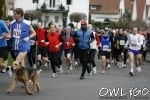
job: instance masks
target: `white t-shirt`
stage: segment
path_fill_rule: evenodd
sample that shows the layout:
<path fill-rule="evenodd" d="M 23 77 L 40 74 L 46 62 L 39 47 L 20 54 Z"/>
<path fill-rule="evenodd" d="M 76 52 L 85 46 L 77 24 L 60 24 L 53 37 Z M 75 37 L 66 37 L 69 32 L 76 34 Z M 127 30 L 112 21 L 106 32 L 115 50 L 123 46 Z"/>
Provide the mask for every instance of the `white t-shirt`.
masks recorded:
<path fill-rule="evenodd" d="M 90 44 L 90 49 L 97 49 L 97 43 L 96 39 L 94 39 Z M 96 32 L 93 31 L 93 32 L 94 38 L 95 36 Z"/>
<path fill-rule="evenodd" d="M 135 34 L 129 34 L 129 38 L 127 43 L 129 44 L 129 48 L 133 50 L 140 50 L 141 48 L 142 43 L 142 39 L 140 39 L 140 35 L 138 34 L 133 35 Z M 137 45 L 132 45 L 135 44 Z"/>
<path fill-rule="evenodd" d="M 143 46 L 145 39 L 143 35 L 139 34 L 140 42 L 141 40 Z"/>

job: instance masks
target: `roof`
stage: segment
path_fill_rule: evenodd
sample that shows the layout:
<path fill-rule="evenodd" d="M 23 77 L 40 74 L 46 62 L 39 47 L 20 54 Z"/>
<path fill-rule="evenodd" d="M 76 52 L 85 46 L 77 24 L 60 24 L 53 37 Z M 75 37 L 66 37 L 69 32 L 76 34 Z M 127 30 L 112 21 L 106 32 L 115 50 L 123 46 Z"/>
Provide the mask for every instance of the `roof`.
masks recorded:
<path fill-rule="evenodd" d="M 103 14 L 114 14 L 119 13 L 119 10 L 120 0 L 90 0 L 90 5 L 95 5 L 93 4 L 97 5 L 101 5 L 99 9 L 95 10 L 94 9 L 90 9 L 90 13 Z M 137 0 L 137 19 L 143 19 L 144 8 L 145 6 L 146 0 Z M 132 10 L 132 4 L 131 0 L 124 0 L 125 2 L 125 7 L 130 13 Z"/>
<path fill-rule="evenodd" d="M 118 13 L 119 9 L 119 5 L 120 1 L 119 3 L 120 0 L 90 0 L 90 4 L 92 5 L 96 4 L 94 5 L 101 5 L 101 6 L 99 10 L 90 10 L 91 13 L 110 13 L 110 14 L 114 13 Z"/>

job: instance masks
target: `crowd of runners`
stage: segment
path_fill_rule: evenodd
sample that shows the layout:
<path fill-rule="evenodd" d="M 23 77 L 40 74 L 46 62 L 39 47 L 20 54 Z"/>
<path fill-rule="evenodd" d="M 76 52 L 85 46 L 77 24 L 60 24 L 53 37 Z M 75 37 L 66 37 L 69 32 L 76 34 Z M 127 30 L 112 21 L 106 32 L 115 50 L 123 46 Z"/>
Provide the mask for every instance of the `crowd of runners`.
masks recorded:
<path fill-rule="evenodd" d="M 107 72 L 107 69 L 111 68 L 111 62 L 115 64 L 119 68 L 126 68 L 128 65 L 130 69 L 129 71 L 129 75 L 134 76 L 135 72 L 141 72 L 142 70 L 143 62 L 146 58 L 147 51 L 149 46 L 150 39 L 148 31 L 144 31 L 139 28 L 140 27 L 134 26 L 131 30 L 127 29 L 111 29 L 107 27 L 104 29 L 99 30 L 101 31 L 96 31 L 91 24 L 89 24 L 84 20 L 81 21 L 81 27 L 75 30 L 74 24 L 70 23 L 64 28 L 62 29 L 54 23 L 49 23 L 49 25 L 45 28 L 42 27 L 42 22 L 37 22 L 37 29 L 33 29 L 33 28 L 29 21 L 24 19 L 24 11 L 20 8 L 16 8 L 14 11 L 14 21 L 10 22 L 8 18 L 4 21 L 0 20 L 0 57 L 5 65 L 5 68 L 0 71 L 4 73 L 8 70 L 9 76 L 12 76 L 11 66 L 8 66 L 8 53 L 10 52 L 12 58 L 20 62 L 22 66 L 27 67 L 35 68 L 37 63 L 42 62 L 43 67 L 47 66 L 51 66 L 52 71 L 51 76 L 53 77 L 57 77 L 56 72 L 63 73 L 71 74 L 74 68 L 75 67 L 80 65 L 82 68 L 80 79 L 84 79 L 86 70 L 89 75 L 93 75 L 97 73 L 97 67 L 101 67 L 101 73 L 104 74 Z M 96 65 L 95 60 L 96 56 L 97 56 L 101 65 Z M 25 58 L 27 57 L 29 63 L 29 67 L 25 65 Z M 62 63 L 62 58 L 65 58 L 66 63 L 65 67 Z M 129 64 L 127 64 L 127 60 L 130 60 Z M 68 71 L 64 71 L 65 68 Z"/>

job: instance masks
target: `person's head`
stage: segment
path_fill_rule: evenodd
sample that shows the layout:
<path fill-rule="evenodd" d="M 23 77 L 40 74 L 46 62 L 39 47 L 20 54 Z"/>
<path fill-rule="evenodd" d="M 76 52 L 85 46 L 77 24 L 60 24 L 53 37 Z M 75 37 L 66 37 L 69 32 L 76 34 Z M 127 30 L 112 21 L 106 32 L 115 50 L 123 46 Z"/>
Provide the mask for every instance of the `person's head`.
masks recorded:
<path fill-rule="evenodd" d="M 81 26 L 82 30 L 87 30 L 87 24 L 86 20 L 82 20 L 81 22 Z"/>
<path fill-rule="evenodd" d="M 69 26 L 68 25 L 65 29 L 67 34 L 71 32 L 71 27 Z"/>
<path fill-rule="evenodd" d="M 104 36 L 108 36 L 108 28 L 105 28 L 104 31 Z"/>
<path fill-rule="evenodd" d="M 10 20 L 6 19 L 8 20 L 5 20 L 6 25 L 9 27 L 10 25 Z"/>
<path fill-rule="evenodd" d="M 38 29 L 41 29 L 42 27 L 42 22 L 38 22 L 37 25 Z"/>
<path fill-rule="evenodd" d="M 138 32 L 138 27 L 133 27 L 133 34 L 137 34 Z"/>
<path fill-rule="evenodd" d="M 74 24 L 73 23 L 69 23 L 68 26 L 70 26 L 73 32 L 74 28 Z"/>
<path fill-rule="evenodd" d="M 56 25 L 55 24 L 51 24 L 50 27 L 50 33 L 53 34 L 56 32 Z"/>
<path fill-rule="evenodd" d="M 108 32 L 104 32 L 104 36 L 108 36 Z"/>
<path fill-rule="evenodd" d="M 114 35 L 117 33 L 116 30 L 114 30 L 112 31 Z"/>
<path fill-rule="evenodd" d="M 56 30 L 57 32 L 61 32 L 61 30 L 62 30 L 60 25 L 56 25 Z"/>
<path fill-rule="evenodd" d="M 93 28 L 92 24 L 88 24 L 87 28 L 88 26 L 88 29 L 93 30 Z"/>
<path fill-rule="evenodd" d="M 119 34 L 122 35 L 123 35 L 123 29 L 121 29 L 123 28 L 119 29 Z"/>
<path fill-rule="evenodd" d="M 127 35 L 129 34 L 127 30 L 123 32 L 125 36 L 129 36 Z"/>
<path fill-rule="evenodd" d="M 24 12 L 22 8 L 17 8 L 13 10 L 13 14 L 16 21 L 20 21 L 23 16 L 24 16 Z"/>
<path fill-rule="evenodd" d="M 107 27 L 103 30 L 106 32 L 108 32 L 108 27 Z"/>

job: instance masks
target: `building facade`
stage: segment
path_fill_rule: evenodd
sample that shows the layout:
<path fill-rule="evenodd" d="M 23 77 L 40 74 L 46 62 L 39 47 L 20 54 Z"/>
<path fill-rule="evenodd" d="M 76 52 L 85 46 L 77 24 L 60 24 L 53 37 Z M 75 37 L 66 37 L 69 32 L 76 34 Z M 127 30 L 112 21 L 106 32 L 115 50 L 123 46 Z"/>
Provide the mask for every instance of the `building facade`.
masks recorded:
<path fill-rule="evenodd" d="M 121 20 L 119 19 L 124 20 L 126 12 L 127 11 L 131 14 L 131 18 L 133 21 L 138 20 L 142 20 L 147 22 L 150 18 L 149 19 L 150 13 L 149 14 L 150 10 L 150 0 L 90 0 L 90 9 L 91 19 L 96 22 L 99 21 L 103 22 L 106 19 L 110 19 L 112 21 L 117 21 Z"/>
<path fill-rule="evenodd" d="M 8 15 L 12 16 L 13 14 L 14 4 L 14 0 L 5 0 L 6 8 L 6 15 Z"/>
<path fill-rule="evenodd" d="M 90 0 L 90 5 L 89 9 L 90 7 L 91 20 L 93 20 L 95 22 L 100 21 L 102 22 L 106 19 L 108 19 L 112 21 L 118 21 L 119 17 L 120 19 L 119 10 L 119 6 L 120 2 L 119 1 L 121 0 Z"/>
<path fill-rule="evenodd" d="M 67 24 L 71 22 L 69 18 L 70 14 L 75 13 L 73 12 L 78 12 L 85 13 L 87 17 L 85 18 L 88 19 L 89 11 L 89 0 L 14 0 L 14 7 L 16 8 L 20 7 L 24 9 L 24 10 L 29 12 L 30 11 L 37 10 L 42 12 L 42 15 L 41 16 L 44 26 L 48 26 L 46 25 L 50 22 L 52 22 L 56 24 L 61 27 L 63 27 Z"/>

